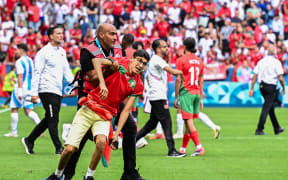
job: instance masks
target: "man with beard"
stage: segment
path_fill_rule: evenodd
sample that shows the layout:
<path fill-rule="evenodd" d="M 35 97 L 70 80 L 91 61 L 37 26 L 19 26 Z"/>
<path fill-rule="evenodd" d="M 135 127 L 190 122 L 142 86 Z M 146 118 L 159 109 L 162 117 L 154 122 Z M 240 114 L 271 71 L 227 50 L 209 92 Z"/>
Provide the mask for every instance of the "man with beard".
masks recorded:
<path fill-rule="evenodd" d="M 154 129 L 156 128 L 158 122 L 160 122 L 163 128 L 168 148 L 168 157 L 183 157 L 186 155 L 178 152 L 175 148 L 175 144 L 172 133 L 172 123 L 169 109 L 169 105 L 167 99 L 167 72 L 174 75 L 181 75 L 182 73 L 181 71 L 174 69 L 173 70 L 163 58 L 167 57 L 168 47 L 167 43 L 163 40 L 158 39 L 152 43 L 152 47 L 155 53 L 152 57 L 147 71 L 149 76 L 148 80 L 149 92 L 149 98 L 152 109 L 151 107 L 150 119 L 148 121 L 136 135 L 136 141 L 143 137 Z"/>

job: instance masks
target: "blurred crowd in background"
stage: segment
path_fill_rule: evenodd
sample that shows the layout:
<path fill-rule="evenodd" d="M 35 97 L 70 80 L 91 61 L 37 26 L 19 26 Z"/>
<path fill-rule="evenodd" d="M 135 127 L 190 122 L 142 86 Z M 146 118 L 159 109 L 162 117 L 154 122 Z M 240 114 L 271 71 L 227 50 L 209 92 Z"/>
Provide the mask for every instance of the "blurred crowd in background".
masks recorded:
<path fill-rule="evenodd" d="M 43 47 L 49 40 L 46 34 L 48 27 L 57 24 L 63 24 L 65 28 L 65 40 L 63 46 L 67 53 L 68 60 L 72 69 L 79 69 L 80 49 L 94 40 L 96 28 L 99 23 L 111 23 L 115 25 L 118 31 L 118 40 L 121 44 L 121 38 L 128 33 L 134 34 L 136 42 L 142 45 L 152 55 L 151 45 L 154 40 L 160 38 L 167 41 L 169 46 L 169 54 L 166 60 L 174 67 L 176 63 L 176 59 L 183 54 L 183 40 L 187 37 L 194 37 L 197 42 L 197 55 L 201 57 L 206 65 L 205 75 L 207 80 L 223 80 L 235 82 L 250 82 L 253 68 L 262 57 L 266 55 L 268 46 L 273 45 L 277 48 L 277 57 L 283 66 L 286 82 L 288 82 L 287 72 L 288 66 L 288 0 L 160 0 L 34 0 L 0 0 L 0 13 L 1 17 L 0 34 L 0 81 L 4 80 L 5 74 L 11 70 L 17 58 L 15 54 L 16 44 L 23 42 L 29 46 L 29 56 L 33 59 L 39 49 Z M 168 77 L 169 81 L 173 81 L 173 77 Z"/>

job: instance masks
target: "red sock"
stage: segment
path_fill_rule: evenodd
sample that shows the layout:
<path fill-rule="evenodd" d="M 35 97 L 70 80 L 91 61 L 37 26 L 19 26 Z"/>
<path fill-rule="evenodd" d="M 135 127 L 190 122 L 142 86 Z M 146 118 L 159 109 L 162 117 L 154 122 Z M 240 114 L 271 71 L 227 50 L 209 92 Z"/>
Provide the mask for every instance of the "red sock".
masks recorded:
<path fill-rule="evenodd" d="M 190 136 L 193 141 L 195 145 L 196 146 L 201 144 L 200 141 L 198 133 L 198 131 L 194 131 L 190 133 Z"/>
<path fill-rule="evenodd" d="M 190 135 L 188 134 L 184 134 L 182 142 L 182 148 L 185 148 L 186 149 L 189 143 L 190 137 Z"/>

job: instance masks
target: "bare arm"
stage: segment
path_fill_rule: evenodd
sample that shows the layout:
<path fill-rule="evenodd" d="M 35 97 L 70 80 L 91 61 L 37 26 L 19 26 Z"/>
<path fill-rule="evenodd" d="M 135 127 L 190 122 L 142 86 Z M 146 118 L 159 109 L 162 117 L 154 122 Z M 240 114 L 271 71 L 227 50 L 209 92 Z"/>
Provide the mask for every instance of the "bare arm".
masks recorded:
<path fill-rule="evenodd" d="M 23 83 L 23 74 L 18 74 L 18 81 L 17 79 L 18 83 L 18 91 L 17 96 L 18 94 L 18 99 L 20 99 L 21 100 L 23 95 L 22 91 Z"/>
<path fill-rule="evenodd" d="M 176 76 L 177 75 L 182 75 L 183 74 L 182 71 L 175 69 L 174 69 L 169 66 L 167 66 L 163 69 L 166 71 L 171 74 Z"/>
<path fill-rule="evenodd" d="M 257 74 L 254 74 L 252 78 L 251 85 L 251 87 L 249 91 L 249 96 L 252 97 L 254 92 L 254 85 L 256 81 L 257 77 Z"/>
<path fill-rule="evenodd" d="M 285 83 L 282 75 L 279 75 L 278 77 L 281 85 L 282 87 L 282 95 L 286 94 L 285 93 Z"/>
<path fill-rule="evenodd" d="M 177 75 L 175 83 L 175 94 L 174 107 L 177 108 L 178 108 L 178 100 L 179 92 L 181 84 L 182 79 L 181 76 L 182 75 Z"/>
<path fill-rule="evenodd" d="M 130 96 L 127 101 L 124 108 L 121 113 L 119 119 L 118 123 L 117 128 L 113 136 L 113 141 L 114 142 L 118 140 L 118 135 L 119 137 L 120 132 L 125 124 L 126 122 L 133 105 L 136 98 L 136 96 Z M 112 142 L 112 147 L 111 148 L 115 150 L 116 148 L 117 150 L 117 148 L 113 146 L 113 144 Z"/>
<path fill-rule="evenodd" d="M 101 99 L 105 99 L 106 98 L 108 94 L 108 90 L 105 84 L 105 83 L 102 70 L 102 65 L 112 65 L 112 62 L 106 59 L 102 58 L 101 59 L 99 58 L 95 58 L 91 60 L 93 61 L 92 62 L 98 78 L 100 90 L 99 95 Z"/>
<path fill-rule="evenodd" d="M 204 93 L 203 88 L 204 80 L 203 76 L 200 76 L 199 83 L 200 90 L 201 100 L 204 96 Z"/>

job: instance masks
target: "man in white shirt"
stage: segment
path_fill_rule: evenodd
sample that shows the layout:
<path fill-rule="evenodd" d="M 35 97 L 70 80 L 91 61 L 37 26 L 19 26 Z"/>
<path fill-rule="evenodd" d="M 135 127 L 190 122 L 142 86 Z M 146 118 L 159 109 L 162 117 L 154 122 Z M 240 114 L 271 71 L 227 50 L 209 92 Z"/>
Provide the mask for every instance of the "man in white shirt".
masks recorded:
<path fill-rule="evenodd" d="M 26 116 L 27 116 L 37 124 L 39 124 L 40 120 L 37 114 L 33 110 L 33 104 L 29 98 L 31 98 L 31 82 L 34 68 L 32 59 L 27 56 L 28 50 L 28 48 L 26 44 L 17 44 L 17 50 L 16 48 L 15 54 L 20 57 L 16 62 L 15 64 L 16 68 L 17 80 L 14 86 L 14 89 L 11 96 L 10 106 L 11 108 L 11 126 L 12 130 L 11 132 L 4 135 L 4 136 L 9 137 L 18 137 L 17 129 L 19 118 L 18 112 L 19 108 L 23 107 Z"/>
<path fill-rule="evenodd" d="M 33 154 L 34 142 L 48 127 L 51 138 L 56 149 L 56 154 L 61 154 L 63 149 L 63 148 L 58 135 L 58 127 L 60 106 L 61 104 L 63 79 L 65 78 L 68 82 L 72 82 L 73 78 L 67 59 L 65 50 L 60 46 L 63 41 L 63 26 L 58 25 L 49 28 L 47 33 L 50 40 L 50 42 L 40 50 L 37 54 L 35 58 L 35 69 L 34 74 L 32 80 L 32 102 L 37 102 L 39 96 L 42 102 L 45 112 L 45 116 L 41 122 L 35 127 L 28 137 L 22 138 L 22 142 L 25 148 L 27 154 Z"/>
<path fill-rule="evenodd" d="M 272 27 L 271 25 L 274 34 L 275 34 L 277 42 L 279 39 L 279 34 L 282 37 L 284 37 L 284 24 L 282 19 L 280 19 L 279 14 L 276 14 L 272 22 Z"/>
<path fill-rule="evenodd" d="M 285 86 L 283 76 L 283 71 L 282 66 L 279 60 L 274 57 L 276 50 L 272 44 L 268 49 L 268 55 L 259 61 L 254 70 L 254 75 L 251 84 L 251 88 L 249 92 L 249 96 L 253 97 L 253 91 L 255 82 L 258 76 L 258 82 L 260 85 L 260 91 L 264 99 L 264 103 L 262 109 L 257 129 L 256 130 L 255 135 L 264 135 L 263 129 L 268 115 L 269 114 L 274 130 L 275 136 L 286 130 L 280 126 L 277 120 L 274 109 L 274 104 L 276 96 L 276 86 L 278 78 L 282 86 L 282 94 L 285 95 Z"/>
<path fill-rule="evenodd" d="M 180 15 L 181 9 L 178 7 L 177 6 L 176 2 L 174 2 L 172 7 L 169 8 L 167 13 L 169 21 L 169 25 L 170 24 L 172 28 L 177 27 L 179 26 L 180 20 Z"/>
<path fill-rule="evenodd" d="M 20 20 L 18 26 L 16 28 L 17 32 L 18 30 L 18 35 L 22 37 L 24 37 L 27 33 L 28 35 L 28 28 L 24 26 L 24 21 Z"/>
<path fill-rule="evenodd" d="M 186 155 L 176 151 L 175 146 L 174 140 L 172 136 L 172 123 L 169 109 L 169 105 L 167 99 L 167 72 L 174 75 L 179 75 L 183 72 L 172 68 L 168 64 L 163 58 L 167 57 L 168 47 L 166 42 L 159 39 L 152 42 L 152 47 L 155 53 L 152 57 L 149 63 L 148 71 L 149 77 L 148 82 L 149 90 L 149 94 L 148 94 L 151 106 L 151 111 L 150 118 L 143 128 L 137 133 L 136 137 L 136 141 L 137 141 L 156 128 L 158 122 L 160 122 L 163 128 L 168 148 L 168 157 L 183 157 Z"/>

